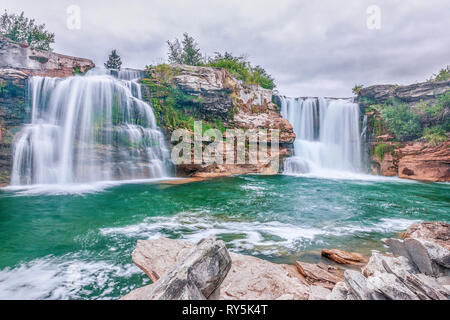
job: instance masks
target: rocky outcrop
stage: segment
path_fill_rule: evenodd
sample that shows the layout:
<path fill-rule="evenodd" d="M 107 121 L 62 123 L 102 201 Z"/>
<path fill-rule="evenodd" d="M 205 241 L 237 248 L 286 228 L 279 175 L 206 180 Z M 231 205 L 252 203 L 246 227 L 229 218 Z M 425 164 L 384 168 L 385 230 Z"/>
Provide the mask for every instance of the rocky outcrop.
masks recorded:
<path fill-rule="evenodd" d="M 14 69 L 22 72 L 30 76 L 68 77 L 77 72 L 83 73 L 94 67 L 94 63 L 88 59 L 73 57 L 55 53 L 51 51 L 45 51 L 36 49 L 16 43 L 12 42 L 4 37 L 0 37 L 0 69 Z"/>
<path fill-rule="evenodd" d="M 360 104 L 362 112 L 366 116 L 367 130 L 364 136 L 368 162 L 371 167 L 367 169 L 375 174 L 387 176 L 397 176 L 401 178 L 433 182 L 450 181 L 450 162 L 449 139 L 445 142 L 431 140 L 432 144 L 427 142 L 424 137 L 420 138 L 423 134 L 423 129 L 438 127 L 447 131 L 449 121 L 450 111 L 448 104 L 444 107 L 441 99 L 440 106 L 437 110 L 438 98 L 450 91 L 450 81 L 433 82 L 429 81 L 405 86 L 381 85 L 362 88 L 359 93 L 357 99 Z M 395 137 L 381 115 L 383 108 L 383 103 L 394 106 L 405 105 L 409 108 L 408 112 L 414 115 L 415 119 L 412 124 L 400 123 L 397 127 L 401 125 L 406 127 L 415 125 L 415 132 L 410 133 L 411 137 Z M 376 148 L 387 149 L 383 155 L 376 154 Z"/>
<path fill-rule="evenodd" d="M 180 112 L 197 120 L 202 120 L 213 127 L 218 122 L 223 122 L 225 129 L 239 129 L 245 131 L 249 129 L 261 130 L 267 130 L 268 134 L 267 144 L 268 152 L 271 161 L 266 162 L 250 163 L 248 146 L 245 163 L 238 162 L 234 154 L 235 161 L 228 162 L 225 142 L 219 144 L 215 149 L 220 150 L 224 157 L 224 163 L 209 163 L 205 161 L 201 164 L 188 163 L 177 166 L 177 176 L 212 177 L 251 173 L 276 174 L 282 166 L 284 158 L 290 156 L 292 147 L 295 137 L 292 126 L 287 120 L 282 118 L 279 112 L 279 108 L 272 100 L 274 95 L 273 91 L 238 80 L 225 70 L 218 68 L 181 65 L 177 64 L 172 66 L 162 65 L 149 69 L 149 78 L 142 80 L 145 86 L 146 98 L 153 101 L 154 106 L 159 107 L 162 111 L 157 110 L 157 116 L 160 120 L 160 125 L 165 127 L 169 141 L 171 132 L 179 128 L 170 121 L 166 121 L 164 113 L 170 97 L 170 102 L 177 98 L 169 96 L 175 87 L 188 101 L 175 106 L 176 112 Z M 277 138 L 279 145 L 278 151 L 270 152 L 272 140 L 274 139 L 273 130 L 280 130 Z M 273 161 L 278 161 L 277 167 L 272 165 Z"/>
<path fill-rule="evenodd" d="M 443 81 L 439 82 L 424 82 L 405 86 L 391 85 L 377 85 L 363 88 L 359 91 L 359 95 L 372 100 L 376 103 L 384 103 L 387 99 L 396 98 L 408 103 L 422 101 L 435 100 L 439 95 L 443 94 L 450 89 L 450 81 Z"/>
<path fill-rule="evenodd" d="M 387 176 L 397 176 L 401 178 L 431 182 L 441 182 L 450 181 L 450 141 L 445 142 L 435 146 L 425 142 L 417 142 L 399 143 L 387 143 L 392 146 L 391 151 L 385 154 L 382 159 L 375 155 L 373 156 L 372 173 Z"/>
<path fill-rule="evenodd" d="M 139 291 L 139 296 L 135 294 L 132 296 L 141 300 L 203 300 L 211 296 L 215 290 L 219 287 L 230 269 L 231 265 L 231 258 L 227 250 L 223 241 L 219 241 L 213 237 L 202 240 L 193 246 L 169 268 L 161 278 L 152 285 L 146 287 Z"/>
<path fill-rule="evenodd" d="M 293 266 L 273 263 L 253 257 L 237 254 L 229 253 L 232 261 L 231 268 L 219 288 L 210 299 L 233 300 L 264 300 L 287 299 L 306 300 L 309 296 L 310 288 Z M 195 244 L 180 240 L 175 240 L 164 238 L 153 240 L 139 241 L 132 256 L 133 262 L 141 268 L 156 283 L 133 291 L 121 299 L 145 299 L 153 286 L 163 279 L 169 270 L 173 270 L 173 266 L 178 264 L 188 252 L 195 248 Z"/>
<path fill-rule="evenodd" d="M 446 223 L 440 222 L 423 222 L 421 223 L 413 224 L 402 235 L 404 239 L 409 238 L 418 238 L 422 239 L 426 241 L 434 242 L 450 251 L 450 225 Z"/>
<path fill-rule="evenodd" d="M 386 239 L 385 242 L 392 252 L 393 256 L 374 252 L 366 265 L 361 272 L 350 270 L 344 272 L 344 282 L 336 284 L 332 292 L 327 298 L 333 300 L 450 300 L 450 276 L 449 224 L 435 222 L 433 223 L 424 223 L 411 226 L 405 234 L 405 240 L 393 239 Z"/>

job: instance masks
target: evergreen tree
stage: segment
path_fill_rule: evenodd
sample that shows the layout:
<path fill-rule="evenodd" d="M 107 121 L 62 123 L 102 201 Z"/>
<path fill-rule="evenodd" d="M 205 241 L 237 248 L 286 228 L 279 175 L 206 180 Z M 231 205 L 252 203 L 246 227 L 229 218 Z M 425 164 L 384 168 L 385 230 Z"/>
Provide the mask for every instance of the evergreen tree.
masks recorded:
<path fill-rule="evenodd" d="M 183 46 L 182 59 L 184 64 L 191 65 L 198 65 L 202 64 L 202 56 L 200 50 L 200 49 L 197 44 L 193 37 L 189 36 L 186 32 L 183 35 L 184 38 L 182 42 Z"/>
<path fill-rule="evenodd" d="M 120 70 L 122 64 L 120 56 L 118 54 L 116 49 L 114 49 L 109 56 L 108 61 L 103 65 L 108 69 L 113 69 Z"/>
<path fill-rule="evenodd" d="M 167 41 L 169 49 L 168 56 L 168 61 L 171 63 L 177 63 L 191 65 L 201 65 L 204 59 L 203 58 L 197 43 L 194 38 L 190 36 L 186 33 L 184 33 L 182 43 L 177 38 L 173 42 Z"/>
<path fill-rule="evenodd" d="M 23 11 L 20 15 L 14 14 L 8 14 L 6 10 L 5 10 L 4 14 L 0 16 L 0 34 L 16 42 L 25 43 L 31 47 L 47 51 L 51 50 L 50 44 L 54 43 L 55 35 L 45 30 L 45 24 L 40 25 L 36 25 L 34 19 L 29 19 L 25 17 Z"/>

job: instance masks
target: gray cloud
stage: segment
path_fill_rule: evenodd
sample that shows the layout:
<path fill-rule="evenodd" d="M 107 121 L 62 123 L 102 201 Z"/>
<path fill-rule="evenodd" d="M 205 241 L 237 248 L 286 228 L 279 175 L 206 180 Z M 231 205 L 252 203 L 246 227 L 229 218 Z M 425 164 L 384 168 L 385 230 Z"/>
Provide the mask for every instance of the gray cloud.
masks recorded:
<path fill-rule="evenodd" d="M 10 12 L 25 11 L 26 15 L 47 24 L 48 29 L 56 33 L 55 52 L 92 58 L 99 66 L 105 61 L 110 50 L 117 47 L 125 66 L 139 68 L 164 61 L 166 54 L 166 40 L 181 36 L 183 32 L 188 32 L 197 39 L 203 51 L 211 55 L 216 51 L 230 51 L 236 54 L 246 53 L 254 63 L 264 66 L 276 79 L 280 93 L 293 96 L 350 96 L 352 87 L 356 84 L 372 85 L 381 83 L 404 84 L 422 81 L 445 65 L 449 64 L 450 34 L 449 1 L 427 0 L 341 0 L 297 1 L 293 0 L 217 1 L 208 0 L 190 1 L 110 1 L 75 0 L 65 1 L 31 1 L 2 0 L 3 6 Z M 69 30 L 66 26 L 66 8 L 74 3 L 81 8 L 81 30 Z M 366 28 L 367 7 L 374 4 L 381 8 L 381 30 L 370 30 Z"/>

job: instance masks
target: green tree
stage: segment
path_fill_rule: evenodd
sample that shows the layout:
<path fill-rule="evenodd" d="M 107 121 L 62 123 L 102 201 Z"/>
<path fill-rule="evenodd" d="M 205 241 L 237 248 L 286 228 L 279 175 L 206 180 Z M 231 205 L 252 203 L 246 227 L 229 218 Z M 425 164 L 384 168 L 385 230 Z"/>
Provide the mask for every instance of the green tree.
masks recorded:
<path fill-rule="evenodd" d="M 6 10 L 5 10 L 4 14 L 0 16 L 0 33 L 13 41 L 21 43 L 25 43 L 31 47 L 47 51 L 51 50 L 50 44 L 54 43 L 55 35 L 49 32 L 45 29 L 45 24 L 37 25 L 34 19 L 25 18 L 23 11 L 20 15 L 14 14 L 8 14 Z"/>
<path fill-rule="evenodd" d="M 177 63 L 189 65 L 193 65 L 197 66 L 203 64 L 203 58 L 199 48 L 198 44 L 193 37 L 189 36 L 188 32 L 183 34 L 183 40 L 180 42 L 177 38 L 173 42 L 167 41 L 169 49 L 168 55 L 168 59 L 170 63 Z"/>
<path fill-rule="evenodd" d="M 176 39 L 172 42 L 168 40 L 167 43 L 169 48 L 168 59 L 169 63 L 176 63 L 181 64 L 183 63 L 182 54 L 182 47 L 180 41 Z"/>
<path fill-rule="evenodd" d="M 194 39 L 194 38 L 188 35 L 188 33 L 184 33 L 183 36 L 184 37 L 182 42 L 183 46 L 182 57 L 183 63 L 189 65 L 201 65 L 203 61 L 201 53 L 197 43 Z"/>
<path fill-rule="evenodd" d="M 118 54 L 116 49 L 114 49 L 109 56 L 108 61 L 103 65 L 108 69 L 115 69 L 120 70 L 122 64 L 120 56 Z"/>

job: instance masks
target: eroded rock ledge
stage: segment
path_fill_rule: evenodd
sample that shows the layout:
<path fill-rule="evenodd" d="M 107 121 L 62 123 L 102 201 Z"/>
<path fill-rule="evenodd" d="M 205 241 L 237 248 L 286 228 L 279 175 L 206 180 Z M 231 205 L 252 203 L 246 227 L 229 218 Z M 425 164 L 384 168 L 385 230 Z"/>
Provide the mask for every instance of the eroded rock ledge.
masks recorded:
<path fill-rule="evenodd" d="M 21 71 L 29 76 L 67 77 L 72 75 L 76 72 L 85 72 L 91 69 L 95 66 L 92 60 L 64 55 L 52 52 L 35 49 L 12 42 L 4 37 L 0 36 L 0 69 L 13 69 Z"/>
<path fill-rule="evenodd" d="M 132 256 L 133 262 L 141 268 L 152 280 L 153 284 L 135 290 L 124 296 L 121 300 L 174 299 L 186 299 L 265 300 L 306 300 L 450 300 L 450 224 L 438 222 L 425 222 L 413 225 L 403 234 L 403 239 L 384 239 L 385 244 L 389 247 L 392 254 L 373 253 L 365 266 L 360 270 L 353 265 L 362 263 L 368 259 L 358 254 L 337 250 L 324 250 L 323 254 L 342 264 L 350 264 L 354 267 L 345 269 L 323 263 L 315 264 L 297 261 L 296 266 L 273 263 L 253 257 L 227 252 L 224 243 L 212 237 L 195 244 L 184 241 L 164 238 L 153 240 L 139 240 Z"/>

